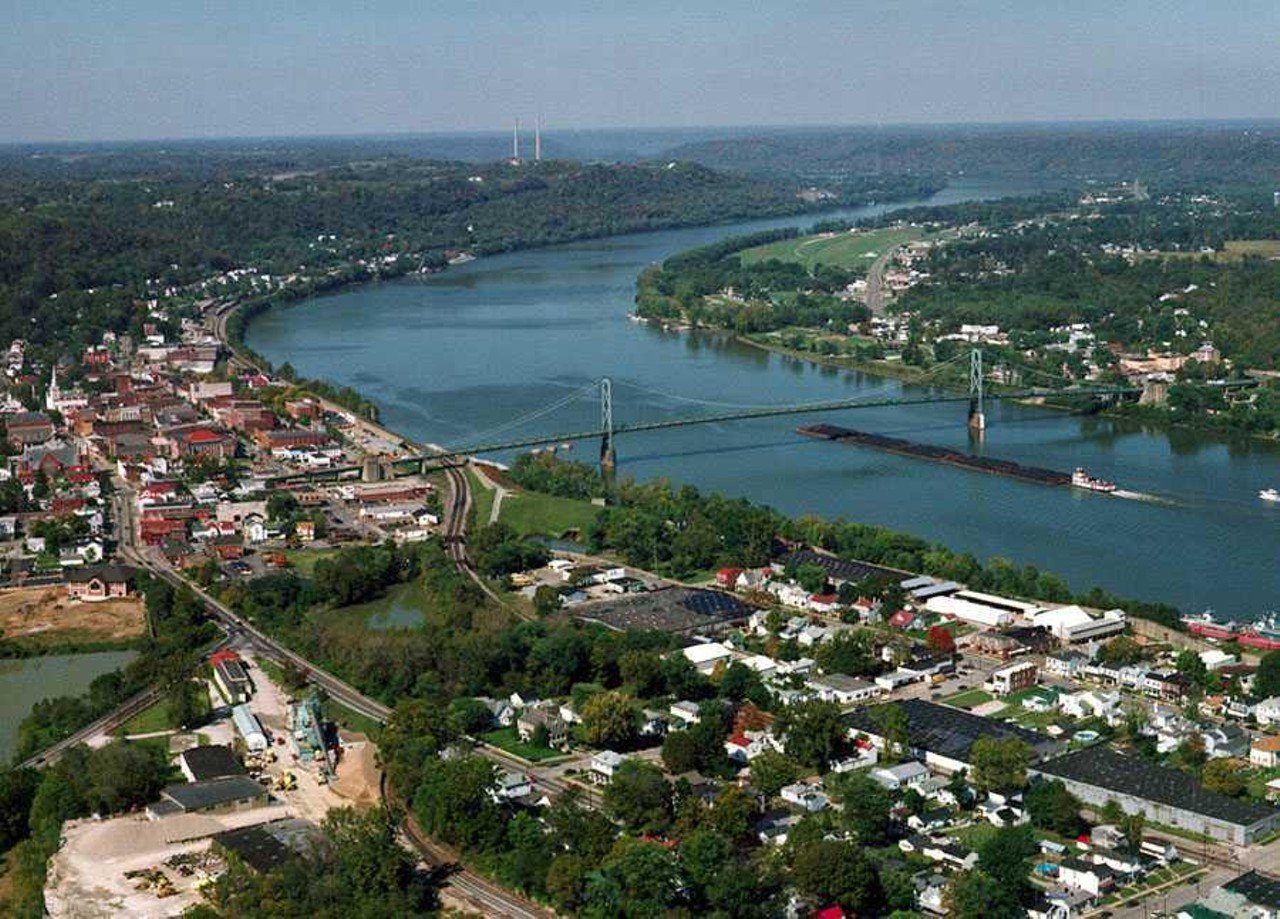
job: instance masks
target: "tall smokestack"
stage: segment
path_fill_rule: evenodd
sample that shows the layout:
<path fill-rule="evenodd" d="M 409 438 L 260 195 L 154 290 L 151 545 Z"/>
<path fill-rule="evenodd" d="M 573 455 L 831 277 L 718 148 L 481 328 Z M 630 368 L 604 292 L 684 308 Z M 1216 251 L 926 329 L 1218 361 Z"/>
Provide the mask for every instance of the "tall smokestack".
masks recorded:
<path fill-rule="evenodd" d="M 519 136 L 520 122 L 518 118 L 514 121 L 513 132 L 513 160 L 518 161 L 520 157 L 519 142 Z"/>
<path fill-rule="evenodd" d="M 542 122 L 542 116 L 539 112 L 535 124 L 535 162 L 541 162 L 541 143 L 540 130 Z"/>

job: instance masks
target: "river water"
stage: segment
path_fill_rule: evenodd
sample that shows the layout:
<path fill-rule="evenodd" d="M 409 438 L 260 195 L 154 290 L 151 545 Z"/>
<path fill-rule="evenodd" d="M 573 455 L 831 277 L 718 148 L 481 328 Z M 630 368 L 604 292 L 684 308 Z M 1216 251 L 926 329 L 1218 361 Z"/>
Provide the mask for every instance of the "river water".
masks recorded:
<path fill-rule="evenodd" d="M 8 762 L 16 747 L 19 724 L 37 702 L 47 698 L 66 695 L 77 696 L 86 691 L 93 680 L 101 675 L 121 668 L 138 654 L 134 651 L 108 651 L 81 654 L 53 655 L 0 660 L 0 762 Z"/>
<path fill-rule="evenodd" d="M 1192 611 L 1208 606 L 1230 616 L 1254 616 L 1280 599 L 1280 568 L 1275 564 L 1280 508 L 1256 500 L 1258 489 L 1280 485 L 1280 451 L 1270 445 L 1219 440 L 1012 405 L 990 406 L 983 450 L 989 455 L 1065 471 L 1078 466 L 1160 500 L 1136 501 L 1037 485 L 800 437 L 794 427 L 807 421 L 825 421 L 953 447 L 968 446 L 963 404 L 872 409 L 684 428 L 619 438 L 619 471 L 643 479 L 660 476 L 764 503 L 791 514 L 812 513 L 886 525 L 986 557 L 998 555 L 1058 573 L 1080 590 L 1096 584 L 1122 595 L 1172 602 Z M 302 374 L 356 387 L 380 405 L 386 423 L 412 437 L 452 446 L 597 427 L 598 407 L 581 398 L 550 416 L 499 431 L 493 430 L 607 375 L 614 381 L 615 423 L 695 415 L 735 407 L 920 393 L 920 388 L 768 353 L 716 335 L 667 332 L 628 320 L 638 271 L 680 250 L 753 230 L 812 222 L 791 218 L 628 236 L 489 257 L 426 278 L 368 285 L 280 308 L 253 321 L 247 342 L 274 362 L 290 361 Z M 939 203 L 1028 192 L 1029 188 L 972 182 L 953 185 L 930 200 Z M 595 447 L 580 443 L 575 453 L 591 461 Z M 866 208 L 844 216 L 865 216 L 884 208 Z"/>

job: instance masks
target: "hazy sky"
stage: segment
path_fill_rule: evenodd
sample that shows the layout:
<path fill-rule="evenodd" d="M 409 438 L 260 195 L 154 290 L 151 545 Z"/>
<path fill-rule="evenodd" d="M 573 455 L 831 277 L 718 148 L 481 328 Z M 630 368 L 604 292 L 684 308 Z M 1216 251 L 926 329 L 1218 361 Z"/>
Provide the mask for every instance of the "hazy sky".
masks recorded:
<path fill-rule="evenodd" d="M 0 37 L 0 63 L 6 89 L 0 96 L 0 141 L 471 130 L 503 128 L 517 114 L 530 122 L 540 107 L 549 125 L 583 127 L 1090 119 L 1238 118 L 1280 117 L 1280 1 L 1232 0 L 1228 3 L 1139 0 L 893 0 L 826 2 L 755 0 L 713 4 L 692 0 L 474 2 L 454 0 L 283 3 L 272 0 L 8 0 Z"/>

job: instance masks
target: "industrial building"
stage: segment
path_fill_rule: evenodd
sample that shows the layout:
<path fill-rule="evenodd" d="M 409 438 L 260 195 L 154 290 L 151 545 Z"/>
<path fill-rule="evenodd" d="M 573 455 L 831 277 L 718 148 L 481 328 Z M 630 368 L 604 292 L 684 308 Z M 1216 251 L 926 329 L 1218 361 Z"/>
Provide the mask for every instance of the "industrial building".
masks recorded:
<path fill-rule="evenodd" d="M 901 709 L 906 716 L 908 743 L 914 756 L 935 770 L 950 774 L 969 768 L 970 749 L 979 738 L 1020 739 L 1033 750 L 1033 760 L 1038 760 L 1058 752 L 1062 744 L 1045 736 L 1017 726 L 972 714 L 962 710 L 918 699 L 907 699 L 900 702 L 889 703 Z M 867 709 L 860 709 L 845 716 L 851 734 L 864 734 L 878 747 L 883 747 L 884 741 L 879 724 Z"/>
<path fill-rule="evenodd" d="M 1264 805 L 1248 803 L 1208 791 L 1191 775 L 1095 745 L 1031 767 L 1033 772 L 1060 781 L 1086 805 L 1100 808 L 1113 800 L 1128 814 L 1143 813 L 1148 820 L 1240 845 L 1249 844 L 1280 830 L 1280 810 Z"/>
<path fill-rule="evenodd" d="M 1055 609 L 1041 610 L 1027 617 L 1032 625 L 1047 628 L 1062 644 L 1069 644 L 1093 641 L 1124 632 L 1127 622 L 1126 612 L 1118 608 L 1095 614 L 1077 605 Z"/>
<path fill-rule="evenodd" d="M 214 682 L 229 704 L 236 705 L 248 702 L 252 695 L 253 687 L 243 663 L 235 653 L 230 651 L 215 653 L 212 658 Z"/>
<path fill-rule="evenodd" d="M 271 799 L 269 793 L 261 785 L 245 776 L 226 776 L 210 780 L 169 785 L 162 790 L 160 800 L 147 808 L 152 817 L 159 817 L 174 813 L 219 812 L 241 810 L 269 803 Z"/>
<path fill-rule="evenodd" d="M 232 717 L 236 730 L 244 741 L 248 750 L 252 752 L 258 752 L 268 749 L 269 743 L 259 721 L 246 704 L 237 704 L 232 709 Z"/>

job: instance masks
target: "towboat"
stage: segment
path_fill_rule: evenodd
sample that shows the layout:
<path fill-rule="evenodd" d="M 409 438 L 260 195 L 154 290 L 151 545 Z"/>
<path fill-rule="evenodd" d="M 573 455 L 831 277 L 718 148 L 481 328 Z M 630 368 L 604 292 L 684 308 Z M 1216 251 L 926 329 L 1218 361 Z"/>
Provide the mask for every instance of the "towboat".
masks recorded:
<path fill-rule="evenodd" d="M 1088 473 L 1083 467 L 1077 467 L 1074 471 L 1071 478 L 1071 485 L 1078 488 L 1106 493 L 1114 492 L 1117 487 L 1115 483 L 1096 478 Z"/>

